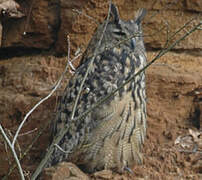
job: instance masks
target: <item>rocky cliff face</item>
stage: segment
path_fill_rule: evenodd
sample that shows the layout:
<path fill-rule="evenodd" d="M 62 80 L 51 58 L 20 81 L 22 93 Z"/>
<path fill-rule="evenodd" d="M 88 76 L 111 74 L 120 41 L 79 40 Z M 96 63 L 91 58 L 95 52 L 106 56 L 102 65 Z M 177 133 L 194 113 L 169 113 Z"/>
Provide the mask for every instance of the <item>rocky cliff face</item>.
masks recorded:
<path fill-rule="evenodd" d="M 78 47 L 83 53 L 97 25 L 106 17 L 108 5 L 107 1 L 101 0 L 59 0 L 16 0 L 11 10 L 4 4 L 12 0 L 0 0 L 1 21 L 0 36 L 1 40 L 0 51 L 0 122 L 5 129 L 11 140 L 20 123 L 28 111 L 43 97 L 49 93 L 65 68 L 67 47 L 67 34 L 71 40 L 71 52 L 72 58 Z M 189 128 L 201 130 L 202 113 L 202 31 L 198 30 L 175 46 L 171 51 L 161 58 L 147 70 L 148 120 L 148 129 L 147 138 L 144 149 L 144 165 L 134 167 L 134 175 L 120 175 L 108 172 L 87 176 L 78 170 L 75 176 L 96 179 L 104 178 L 113 179 L 123 178 L 138 179 L 186 179 L 200 179 L 202 170 L 201 161 L 200 146 L 196 153 L 179 152 L 175 147 L 176 138 L 187 134 Z M 155 56 L 164 46 L 168 37 L 191 19 L 196 17 L 195 21 L 173 38 L 171 42 L 175 41 L 201 20 L 202 0 L 161 1 L 119 0 L 112 1 L 119 7 L 121 17 L 127 19 L 133 18 L 135 10 L 143 7 L 149 10 L 143 24 L 146 47 L 148 51 L 148 61 L 152 60 Z M 56 106 L 71 74 L 69 72 L 58 91 L 35 110 L 25 124 L 21 132 L 16 145 L 16 150 L 20 157 L 40 131 L 48 122 L 54 119 Z M 48 126 L 22 161 L 22 166 L 28 177 L 37 166 L 47 147 L 50 130 Z M 13 162 L 13 158 L 1 135 L 0 137 L 0 177 L 6 175 Z M 58 167 L 44 172 L 44 179 L 57 179 L 58 173 L 67 176 L 63 171 L 67 172 L 65 163 Z M 15 170 L 8 179 L 16 179 L 19 173 Z M 79 63 L 79 59 L 73 63 L 76 67 Z M 63 55 L 58 58 L 54 55 Z M 8 14 L 15 14 L 14 17 Z"/>
<path fill-rule="evenodd" d="M 67 52 L 66 44 L 66 35 L 69 34 L 72 40 L 73 50 L 79 47 L 85 49 L 86 45 L 91 37 L 92 33 L 95 29 L 98 23 L 102 21 L 106 16 L 108 5 L 107 1 L 99 0 L 98 1 L 92 0 L 83 1 L 81 0 L 76 1 L 68 0 L 26 0 L 22 1 L 18 0 L 18 4 L 13 7 L 17 9 L 17 12 L 23 14 L 20 16 L 12 17 L 5 15 L 0 19 L 3 27 L 2 34 L 2 41 L 1 48 L 8 48 L 18 47 L 29 48 L 34 48 L 46 50 L 50 50 L 52 48 L 53 51 L 60 54 Z M 148 14 L 145 23 L 145 35 L 147 35 L 145 39 L 148 48 L 162 48 L 167 38 L 166 33 L 170 33 L 174 32 L 192 18 L 198 15 L 201 11 L 202 2 L 199 0 L 194 1 L 188 0 L 183 0 L 174 2 L 172 1 L 139 1 L 125 0 L 119 1 L 117 0 L 113 2 L 120 8 L 121 18 L 130 19 L 134 17 L 134 11 L 141 7 L 148 9 Z M 187 39 L 174 48 L 179 50 L 201 49 L 201 31 L 193 34 Z M 15 1 L 13 0 L 2 0 L 2 2 Z M 173 40 L 177 40 L 176 36 Z M 182 32 L 177 35 L 182 35 Z"/>

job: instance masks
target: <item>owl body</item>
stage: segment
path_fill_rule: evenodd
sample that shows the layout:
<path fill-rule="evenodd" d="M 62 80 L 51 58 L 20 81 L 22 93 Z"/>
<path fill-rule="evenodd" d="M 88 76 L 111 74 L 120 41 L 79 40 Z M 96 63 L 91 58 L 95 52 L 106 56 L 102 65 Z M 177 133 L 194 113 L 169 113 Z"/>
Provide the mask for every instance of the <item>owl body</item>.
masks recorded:
<path fill-rule="evenodd" d="M 64 126 L 68 126 L 68 131 L 58 144 L 66 153 L 62 152 L 56 147 L 52 155 L 50 164 L 53 165 L 62 161 L 70 161 L 82 166 L 86 171 L 91 172 L 103 169 L 116 169 L 121 172 L 125 167 L 129 167 L 136 163 L 141 163 L 141 149 L 145 138 L 146 130 L 146 106 L 145 83 L 145 74 L 143 72 L 136 76 L 132 81 L 122 88 L 114 95 L 108 99 L 80 120 L 70 119 L 71 115 L 76 97 L 77 97 L 81 83 L 93 57 L 94 52 L 104 27 L 104 22 L 97 31 L 90 43 L 82 60 L 82 65 L 76 71 L 65 90 L 61 101 L 59 105 L 55 122 L 53 126 L 52 136 L 56 136 Z M 141 22 L 146 11 L 140 10 L 134 20 L 124 21 L 120 19 L 116 6 L 112 5 L 111 10 L 111 16 L 93 64 L 85 81 L 78 103 L 75 113 L 75 118 L 90 108 L 102 98 L 109 94 L 146 65 L 146 55 L 142 37 Z M 118 42 L 119 46 L 115 46 Z"/>

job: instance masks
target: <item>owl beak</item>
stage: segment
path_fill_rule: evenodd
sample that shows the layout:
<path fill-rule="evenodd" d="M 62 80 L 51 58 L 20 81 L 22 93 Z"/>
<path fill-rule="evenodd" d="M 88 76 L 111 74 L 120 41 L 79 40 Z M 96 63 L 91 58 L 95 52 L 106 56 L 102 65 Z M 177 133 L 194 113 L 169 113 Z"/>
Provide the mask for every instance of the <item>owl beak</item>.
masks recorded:
<path fill-rule="evenodd" d="M 136 40 L 137 39 L 133 38 L 131 40 L 131 46 L 134 50 L 136 45 Z"/>

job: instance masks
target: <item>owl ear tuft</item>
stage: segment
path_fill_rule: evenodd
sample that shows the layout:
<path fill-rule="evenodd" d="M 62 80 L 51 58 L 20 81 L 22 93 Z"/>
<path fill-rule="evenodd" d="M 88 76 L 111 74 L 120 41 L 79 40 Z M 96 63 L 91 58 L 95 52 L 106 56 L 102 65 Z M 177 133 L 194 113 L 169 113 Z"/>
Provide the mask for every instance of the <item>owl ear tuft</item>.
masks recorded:
<path fill-rule="evenodd" d="M 111 6 L 111 13 L 110 16 L 111 14 L 110 18 L 113 20 L 111 21 L 118 22 L 119 22 L 120 18 L 119 13 L 117 6 L 112 3 Z"/>
<path fill-rule="evenodd" d="M 136 14 L 135 18 L 135 22 L 139 25 L 141 23 L 147 12 L 146 9 L 142 8 L 141 10 L 140 8 Z"/>

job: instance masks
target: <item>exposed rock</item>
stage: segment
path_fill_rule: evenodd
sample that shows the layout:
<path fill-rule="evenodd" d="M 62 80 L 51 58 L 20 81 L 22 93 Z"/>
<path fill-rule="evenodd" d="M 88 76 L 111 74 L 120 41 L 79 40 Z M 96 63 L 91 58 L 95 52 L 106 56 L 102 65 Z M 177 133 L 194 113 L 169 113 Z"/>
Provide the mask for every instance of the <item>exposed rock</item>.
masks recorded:
<path fill-rule="evenodd" d="M 144 164 L 133 168 L 134 175 L 105 174 L 96 174 L 88 176 L 92 179 L 108 178 L 119 179 L 201 179 L 201 156 L 194 154 L 181 153 L 174 150 L 173 147 L 174 140 L 180 135 L 185 134 L 190 127 L 196 127 L 201 128 L 202 118 L 202 111 L 200 91 L 202 80 L 202 70 L 201 43 L 202 31 L 197 31 L 181 43 L 176 46 L 174 50 L 181 50 L 180 53 L 168 53 L 154 64 L 147 71 L 148 118 L 148 129 L 146 141 L 144 149 Z M 56 52 L 63 55 L 67 50 L 66 34 L 70 34 L 72 52 L 80 47 L 81 51 L 85 50 L 87 44 L 97 25 L 97 24 L 85 15 L 88 15 L 100 23 L 106 17 L 108 5 L 107 1 L 99 0 L 78 1 L 62 0 L 26 0 L 24 1 L 17 1 L 21 7 L 20 12 L 24 13 L 26 16 L 20 19 L 10 19 L 3 22 L 3 32 L 2 47 L 6 48 L 11 47 L 18 47 L 48 49 L 52 48 L 52 52 Z M 0 121 L 11 139 L 25 115 L 38 101 L 49 93 L 65 67 L 66 58 L 58 58 L 51 56 L 43 56 L 26 56 L 8 59 L 4 59 L 0 61 Z M 156 32 L 154 37 L 145 37 L 146 49 L 161 49 L 166 41 L 166 30 L 157 31 L 167 23 L 169 28 L 169 33 L 172 33 L 201 11 L 201 1 L 190 1 L 186 0 L 173 2 L 172 0 L 166 1 L 149 1 L 115 0 L 114 3 L 118 5 L 122 17 L 126 19 L 132 18 L 135 10 L 141 7 L 146 7 L 149 11 L 143 25 L 145 35 L 150 35 Z M 54 119 L 57 103 L 68 80 L 70 74 L 68 74 L 58 91 L 34 111 L 24 125 L 17 140 L 20 145 L 15 147 L 18 155 L 23 153 L 47 122 Z M 39 163 L 49 143 L 50 130 L 48 127 L 31 149 L 22 163 L 23 170 L 27 172 L 28 179 Z M 4 140 L 0 137 L 0 179 L 6 174 L 11 166 L 13 157 L 9 150 L 7 152 Z M 51 174 L 55 177 L 68 176 L 68 171 L 66 165 L 58 165 L 58 167 L 50 169 Z M 8 179 L 17 179 L 19 174 L 16 169 Z M 148 57 L 149 61 L 154 57 L 157 52 L 149 52 Z M 197 107 L 201 115 L 197 117 L 193 116 Z M 72 10 L 72 8 L 82 12 L 82 15 Z M 198 126 L 192 122 L 197 119 Z M 5 53 L 5 49 L 1 49 L 1 53 Z M 155 13 L 157 13 L 153 18 L 149 18 Z M 193 92 L 199 92 L 199 95 L 193 94 Z M 78 60 L 74 64 L 79 65 Z M 24 31 L 27 35 L 22 35 Z M 185 49 L 187 53 L 183 53 Z M 188 27 L 193 27 L 193 24 Z"/>
<path fill-rule="evenodd" d="M 176 174 L 168 176 L 168 171 L 177 172 L 176 168 L 180 169 L 183 178 L 187 177 L 189 173 L 194 173 L 201 166 L 197 166 L 193 172 L 191 166 L 192 161 L 183 154 L 173 151 L 165 151 L 165 149 L 172 149 L 173 143 L 178 135 L 185 133 L 187 128 L 191 126 L 190 116 L 190 112 L 192 112 L 193 104 L 195 97 L 191 92 L 201 86 L 202 82 L 202 58 L 185 54 L 180 54 L 168 53 L 147 70 L 148 117 L 148 131 L 144 151 L 144 165 L 134 167 L 134 177 L 143 177 L 146 179 L 155 179 L 159 177 L 163 179 L 167 176 L 171 178 Z M 53 57 L 36 56 L 32 57 L 14 58 L 10 60 L 0 61 L 0 84 L 1 88 L 0 95 L 0 112 L 2 120 L 2 126 L 14 133 L 25 115 L 41 97 L 45 96 L 58 78 L 64 68 L 65 62 L 65 58 L 61 59 Z M 17 152 L 22 153 L 32 141 L 34 137 L 38 134 L 40 130 L 49 120 L 54 119 L 54 115 L 56 96 L 55 94 L 47 101 L 42 104 L 33 112 L 31 116 L 25 124 L 20 134 L 29 133 L 19 137 L 18 140 L 21 150 L 16 148 Z M 44 152 L 48 145 L 48 138 L 51 130 L 47 129 L 41 138 L 37 142 L 23 161 L 23 169 L 28 172 L 32 172 L 39 163 L 43 155 L 40 153 Z M 6 173 L 9 166 L 8 161 L 8 155 L 4 150 L 5 148 L 4 141 L 1 140 L 0 148 L 2 156 L 0 158 L 0 176 Z M 156 52 L 149 52 L 148 57 L 149 61 L 155 56 Z M 173 164 L 173 157 L 177 156 L 178 165 Z M 113 174 L 113 178 L 121 179 L 118 174 Z M 91 177 L 98 180 L 101 175 L 96 175 Z M 182 163 L 187 163 L 186 167 L 179 166 Z M 56 169 L 53 169 L 55 175 L 58 173 Z M 193 178 L 197 179 L 198 175 L 196 173 Z M 192 156 L 193 162 L 195 162 L 195 157 Z M 67 80 L 62 85 L 66 86 Z M 18 173 L 16 172 L 13 176 L 14 178 Z M 9 158 L 13 159 L 10 153 Z M 165 159 L 167 163 L 164 163 Z M 103 176 L 108 177 L 109 175 Z"/>
<path fill-rule="evenodd" d="M 129 19 L 134 18 L 134 11 L 141 7 L 145 8 L 149 10 L 144 22 L 143 26 L 145 35 L 145 40 L 147 47 L 153 49 L 163 48 L 167 40 L 167 33 L 168 31 L 170 36 L 192 18 L 198 15 L 194 10 L 189 12 L 181 1 L 174 2 L 172 1 L 156 1 L 153 3 L 150 1 L 134 1 L 126 0 L 122 1 L 116 0 L 113 2 L 119 7 L 120 11 L 120 15 L 125 19 Z M 97 25 L 89 18 L 88 19 L 85 15 L 92 17 L 97 20 L 101 17 L 106 17 L 108 5 L 106 4 L 100 6 L 100 0 L 92 6 L 89 5 L 92 0 L 85 4 L 82 4 L 83 8 L 78 8 L 78 10 L 82 11 L 83 15 L 78 14 L 77 17 L 73 11 L 70 17 L 74 15 L 74 20 L 69 23 L 68 18 L 62 18 L 61 24 L 61 28 L 59 32 L 59 41 L 57 41 L 56 51 L 61 53 L 67 51 L 66 44 L 66 35 L 70 34 L 74 51 L 79 47 L 83 50 L 86 46 L 94 30 Z M 194 49 L 198 50 L 201 49 L 201 40 L 202 32 L 198 31 L 191 35 L 185 40 L 175 46 L 174 49 L 179 50 Z M 171 42 L 176 41 L 180 37 L 186 33 L 183 31 L 173 38 Z M 189 25 L 188 29 L 192 28 L 199 21 L 199 17 L 198 19 Z M 61 14 L 65 14 L 65 10 L 63 7 L 61 10 Z M 96 8 L 97 12 L 93 15 Z"/>
<path fill-rule="evenodd" d="M 79 47 L 83 53 L 94 31 L 98 25 L 98 23 L 103 21 L 102 20 L 106 17 L 107 12 L 108 2 L 106 1 L 101 0 L 75 1 L 76 2 L 70 4 L 71 0 L 65 1 L 66 0 L 62 1 L 61 2 L 61 27 L 58 36 L 58 40 L 56 43 L 56 49 L 57 53 L 62 53 L 67 52 L 67 40 L 66 36 L 69 35 L 71 39 L 71 46 L 73 51 L 71 52 L 75 52 Z"/>
<path fill-rule="evenodd" d="M 14 19 L 21 18 L 25 15 L 19 11 L 20 6 L 19 6 L 18 2 L 17 4 L 14 0 L 1 0 L 0 3 L 0 46 L 1 48 L 2 38 L 3 29 L 2 25 L 2 21 L 5 21 L 5 19 L 16 18 Z"/>
<path fill-rule="evenodd" d="M 75 22 L 75 20 L 78 15 L 73 10 L 73 9 L 82 10 L 83 6 L 88 2 L 86 1 L 80 0 L 76 1 L 66 0 L 61 0 L 60 4 L 61 10 L 60 14 L 61 24 L 60 29 L 58 33 L 58 39 L 56 43 L 56 50 L 58 53 L 62 53 L 67 51 L 67 35 L 68 35 L 73 31 L 72 28 L 72 27 Z M 71 42 L 73 41 L 72 38 L 72 36 L 70 36 L 71 38 Z M 84 31 L 83 33 L 85 33 Z"/>
<path fill-rule="evenodd" d="M 106 179 L 107 180 L 108 179 L 109 180 L 113 178 L 113 174 L 111 170 L 105 170 L 101 171 L 95 172 L 93 176 L 96 178 Z"/>
<path fill-rule="evenodd" d="M 27 0 L 19 3 L 23 10 L 25 17 L 21 19 L 16 19 L 8 21 L 3 21 L 3 34 L 2 47 L 19 47 L 32 48 L 47 49 L 51 48 L 57 38 L 57 34 L 60 22 L 60 18 L 59 15 L 60 11 L 59 0 L 35 0 L 31 1 Z"/>
<path fill-rule="evenodd" d="M 49 94 L 58 79 L 64 70 L 64 66 L 66 62 L 65 58 L 58 59 L 54 57 L 34 56 L 36 57 L 25 57 L 9 59 L 9 60 L 0 61 L 0 110 L 1 124 L 6 130 L 10 130 L 13 136 L 16 131 L 18 126 L 25 116 L 38 101 L 42 98 Z M 64 84 L 60 86 L 56 93 L 52 96 L 35 110 L 27 120 L 24 125 L 20 132 L 21 136 L 17 139 L 20 145 L 20 148 L 16 147 L 16 151 L 22 154 L 28 146 L 33 140 L 42 128 L 50 121 L 54 119 L 54 114 L 56 107 L 57 100 L 60 98 L 61 92 L 64 88 L 64 85 L 67 84 L 67 77 L 65 77 Z M 50 130 L 46 129 L 39 141 L 40 146 L 31 150 L 31 156 L 27 156 L 23 162 L 26 164 L 31 162 L 30 159 L 31 159 L 36 163 L 40 153 L 43 152 L 49 143 Z M 8 155 L 10 158 L 10 164 L 13 159 L 11 153 L 6 153 L 5 148 L 5 143 L 1 137 L 0 144 L 0 149 L 1 153 L 0 162 L 0 177 L 6 172 L 10 165 L 8 163 Z"/>
<path fill-rule="evenodd" d="M 7 21 L 4 21 L 3 26 L 3 32 L 2 47 L 22 47 L 27 48 L 50 49 L 54 48 L 53 51 L 63 55 L 67 50 L 67 35 L 70 35 L 72 48 L 72 52 L 76 52 L 77 47 L 84 51 L 94 31 L 99 23 L 106 17 L 108 6 L 107 1 L 99 0 L 98 1 L 92 0 L 85 1 L 57 0 L 37 0 L 30 1 L 26 0 L 24 1 L 19 1 L 19 5 L 22 13 L 26 15 L 24 18 Z M 130 19 L 134 17 L 134 11 L 142 7 L 148 9 L 148 13 L 147 17 L 144 21 L 144 31 L 146 36 L 145 40 L 149 48 L 162 48 L 167 40 L 167 31 L 170 36 L 192 18 L 200 14 L 198 14 L 202 9 L 201 1 L 191 1 L 187 0 L 179 1 L 147 1 L 115 0 L 113 2 L 119 6 L 121 18 Z M 201 49 L 201 39 L 202 33 L 201 31 L 197 31 L 175 47 L 176 50 L 193 49 L 197 50 Z M 173 42 L 186 32 L 182 31 L 171 41 Z M 194 26 L 200 20 L 197 20 L 188 26 L 189 29 Z"/>
<path fill-rule="evenodd" d="M 189 0 L 185 0 L 186 6 L 186 7 L 188 10 L 202 12 L 202 1 L 200 0 L 193 0 L 195 1 Z"/>
<path fill-rule="evenodd" d="M 145 20 L 144 31 L 145 35 L 145 39 L 148 48 L 156 48 L 156 49 L 164 47 L 169 37 L 170 37 L 185 24 L 192 18 L 193 18 L 197 15 L 195 14 L 190 12 L 184 11 L 177 11 L 169 10 L 165 11 L 161 11 L 154 16 L 156 17 L 150 18 L 154 13 L 154 11 L 150 11 L 148 14 L 147 19 Z M 197 31 L 193 33 L 189 36 L 189 37 L 177 44 L 173 49 L 176 50 L 197 50 L 201 48 L 202 39 L 200 37 L 202 36 L 202 32 L 201 31 Z M 171 43 L 173 43 L 181 37 L 189 30 L 195 26 L 199 20 L 199 18 L 188 25 L 185 30 L 181 31 L 174 36 L 170 42 Z M 167 35 L 168 32 L 168 37 Z"/>
<path fill-rule="evenodd" d="M 41 177 L 42 180 L 82 180 L 90 180 L 88 176 L 84 173 L 75 165 L 71 163 L 63 162 L 61 164 L 60 162 L 57 166 L 48 168 L 45 169 Z"/>

